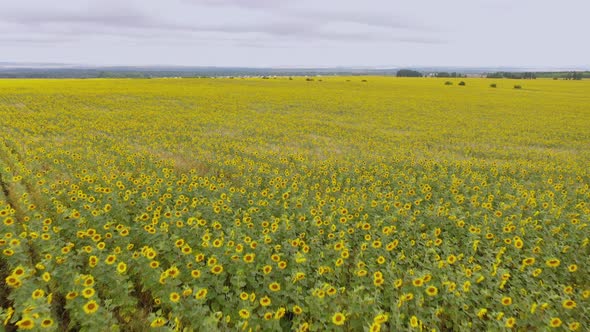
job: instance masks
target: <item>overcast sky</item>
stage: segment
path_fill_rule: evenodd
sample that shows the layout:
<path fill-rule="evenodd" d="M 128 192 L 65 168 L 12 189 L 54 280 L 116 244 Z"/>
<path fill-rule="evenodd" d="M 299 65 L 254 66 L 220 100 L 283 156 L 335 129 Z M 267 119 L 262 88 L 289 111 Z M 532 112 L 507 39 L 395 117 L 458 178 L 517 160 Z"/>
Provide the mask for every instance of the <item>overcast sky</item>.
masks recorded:
<path fill-rule="evenodd" d="M 473 66 L 590 67 L 590 44 L 588 40 L 590 0 L 286 0 L 0 0 L 0 62 L 51 62 L 96 65 L 155 65 L 232 66 L 383 66 Z"/>

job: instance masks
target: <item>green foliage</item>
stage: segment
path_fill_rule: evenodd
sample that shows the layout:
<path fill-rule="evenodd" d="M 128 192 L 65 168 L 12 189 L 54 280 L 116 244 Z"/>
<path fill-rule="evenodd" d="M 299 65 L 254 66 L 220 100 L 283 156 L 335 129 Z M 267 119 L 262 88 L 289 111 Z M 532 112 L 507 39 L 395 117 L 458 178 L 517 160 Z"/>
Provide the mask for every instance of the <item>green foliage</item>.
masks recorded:
<path fill-rule="evenodd" d="M 453 78 L 462 77 L 466 77 L 466 75 L 460 73 L 454 72 L 451 73 L 447 72 L 437 72 L 435 75 L 435 77 L 442 78 L 448 78 L 452 77 Z"/>
<path fill-rule="evenodd" d="M 537 78 L 537 74 L 533 72 L 496 72 L 494 73 L 490 73 L 486 74 L 487 79 L 488 78 L 500 78 L 519 79 L 535 79 Z"/>
<path fill-rule="evenodd" d="M 424 75 L 418 71 L 407 69 L 402 69 L 397 72 L 397 77 L 421 77 Z"/>

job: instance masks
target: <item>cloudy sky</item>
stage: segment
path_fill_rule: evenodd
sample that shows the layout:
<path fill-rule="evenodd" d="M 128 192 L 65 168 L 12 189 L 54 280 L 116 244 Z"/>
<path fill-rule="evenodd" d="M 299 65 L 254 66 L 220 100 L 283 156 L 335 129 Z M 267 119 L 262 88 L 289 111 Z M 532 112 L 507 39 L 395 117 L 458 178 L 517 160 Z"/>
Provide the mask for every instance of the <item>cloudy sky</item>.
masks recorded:
<path fill-rule="evenodd" d="M 151 64 L 209 66 L 423 66 L 438 65 L 463 66 L 590 67 L 590 43 L 587 36 L 590 31 L 590 1 L 584 0 L 266 0 L 0 0 L 0 62 L 48 62 L 95 65 L 146 65 Z"/>

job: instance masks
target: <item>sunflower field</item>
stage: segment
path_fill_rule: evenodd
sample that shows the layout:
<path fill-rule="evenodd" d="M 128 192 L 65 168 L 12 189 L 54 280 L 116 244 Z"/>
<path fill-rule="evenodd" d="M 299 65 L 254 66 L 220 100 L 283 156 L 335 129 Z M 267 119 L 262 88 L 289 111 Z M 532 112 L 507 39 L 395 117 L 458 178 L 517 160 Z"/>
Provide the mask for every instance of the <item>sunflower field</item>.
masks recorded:
<path fill-rule="evenodd" d="M 0 80 L 0 330 L 94 331 L 505 331 L 590 331 L 590 81 L 533 80 L 516 82 L 523 88 L 514 90 L 514 80 L 462 79 L 466 85 L 446 85 L 442 79 L 370 77 L 299 78 Z"/>

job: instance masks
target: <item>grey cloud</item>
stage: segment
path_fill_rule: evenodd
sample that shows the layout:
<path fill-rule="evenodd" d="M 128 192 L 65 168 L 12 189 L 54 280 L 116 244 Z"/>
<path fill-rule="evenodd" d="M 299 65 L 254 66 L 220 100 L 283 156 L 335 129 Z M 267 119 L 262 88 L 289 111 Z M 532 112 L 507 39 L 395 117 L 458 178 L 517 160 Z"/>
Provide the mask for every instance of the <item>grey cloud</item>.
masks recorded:
<path fill-rule="evenodd" d="M 408 42 L 440 42 L 440 39 L 418 36 L 409 38 L 372 35 L 370 31 L 348 32 L 327 32 L 321 28 L 332 23 L 354 23 L 378 28 L 416 30 L 415 25 L 399 18 L 379 13 L 340 11 L 336 10 L 328 11 L 320 9 L 308 8 L 304 10 L 295 8 L 281 8 L 289 2 L 282 0 L 205 0 L 199 1 L 184 0 L 180 2 L 191 6 L 184 9 L 191 9 L 198 14 L 203 5 L 211 7 L 232 6 L 244 11 L 244 15 L 251 11 L 266 12 L 266 19 L 234 22 L 232 17 L 221 17 L 215 22 L 188 22 L 169 13 L 149 12 L 144 7 L 131 5 L 105 6 L 101 7 L 92 1 L 86 6 L 70 7 L 58 9 L 42 8 L 35 10 L 26 10 L 22 8 L 0 14 L 0 20 L 20 24 L 31 30 L 37 30 L 50 34 L 56 31 L 73 35 L 113 35 L 113 30 L 120 29 L 115 34 L 121 37 L 149 37 L 154 33 L 174 32 L 192 34 L 215 32 L 240 35 L 257 34 L 269 36 L 344 41 L 348 39 L 352 41 L 375 40 L 396 42 L 404 39 Z"/>
<path fill-rule="evenodd" d="M 151 23 L 155 23 L 155 21 L 143 13 L 135 11 L 131 11 L 107 10 L 98 11 L 80 10 L 75 10 L 61 11 L 55 10 L 33 11 L 26 12 L 24 11 L 15 11 L 5 14 L 2 21 L 16 23 L 27 25 L 39 25 L 53 23 L 70 24 L 68 23 L 95 24 L 108 26 L 137 27 L 147 26 Z M 2 19 L 2 14 L 0 14 L 0 19 Z"/>
<path fill-rule="evenodd" d="M 367 32 L 332 32 L 322 31 L 322 25 L 329 21 L 319 22 L 310 19 L 294 20 L 278 20 L 267 22 L 230 23 L 179 23 L 161 18 L 154 18 L 138 13 L 115 13 L 111 15 L 104 13 L 56 13 L 58 14 L 41 16 L 37 14 L 12 18 L 11 21 L 28 26 L 46 25 L 51 24 L 61 26 L 44 27 L 51 35 L 55 29 L 71 35 L 112 35 L 121 38 L 125 37 L 134 38 L 152 38 L 154 33 L 165 33 L 165 31 L 172 31 L 191 34 L 208 33 L 213 32 L 239 35 L 258 34 L 270 36 L 296 38 L 342 41 L 397 41 L 427 43 L 441 41 L 422 37 L 412 38 L 377 36 Z"/>
<path fill-rule="evenodd" d="M 59 43 L 73 42 L 77 40 L 74 38 L 54 37 L 50 38 L 44 37 L 40 38 L 38 37 L 34 38 L 28 37 L 0 37 L 0 43 L 26 44 L 31 45 L 55 45 Z"/>
<path fill-rule="evenodd" d="M 184 2 L 192 4 L 212 6 L 219 6 L 224 7 L 228 6 L 244 8 L 254 8 L 258 9 L 265 8 L 276 8 L 284 5 L 288 3 L 288 0 L 183 0 Z"/>
<path fill-rule="evenodd" d="M 405 29 L 420 30 L 424 29 L 425 25 L 417 22 L 411 22 L 407 19 L 403 19 L 393 15 L 388 15 L 377 13 L 359 13 L 343 12 L 339 13 L 335 12 L 317 12 L 308 14 L 309 16 L 313 15 L 318 18 L 321 19 L 350 22 L 373 26 L 395 29 Z"/>
<path fill-rule="evenodd" d="M 409 2 L 394 0 L 296 0 L 63 0 L 52 2 L 41 0 L 23 0 L 12 2 L 5 0 L 0 7 L 0 41 L 4 58 L 21 57 L 44 62 L 43 52 L 36 54 L 25 51 L 27 45 L 46 46 L 46 54 L 56 54 L 54 60 L 59 61 L 61 56 L 53 45 L 58 44 L 75 51 L 70 57 L 100 58 L 96 55 L 115 46 L 126 52 L 136 52 L 142 57 L 153 56 L 134 49 L 135 45 L 151 50 L 165 49 L 171 52 L 202 52 L 206 48 L 207 60 L 228 59 L 245 48 L 260 62 L 276 60 L 256 49 L 277 49 L 276 53 L 287 58 L 280 63 L 289 63 L 289 49 L 310 61 L 314 58 L 327 62 L 332 51 L 335 59 L 341 59 L 340 52 L 346 50 L 349 60 L 361 65 L 364 59 L 375 62 L 395 56 L 396 61 L 425 61 L 430 58 L 437 62 L 468 62 L 480 58 L 490 61 L 510 61 L 510 55 L 493 45 L 503 45 L 519 58 L 551 62 L 566 58 L 569 63 L 584 62 L 590 50 L 581 40 L 580 31 L 590 30 L 589 22 L 583 18 L 590 8 L 586 0 L 569 0 L 558 6 L 547 0 L 524 0 L 517 2 L 506 0 L 450 0 L 446 2 L 431 0 L 416 0 Z M 576 49 L 562 54 L 549 53 L 540 45 L 553 45 L 555 49 Z M 313 51 L 318 48 L 323 48 L 323 56 Z M 510 18 L 503 22 L 497 22 L 499 16 Z M 183 62 L 194 58 L 186 54 Z M 161 54 L 154 51 L 154 59 Z"/>

